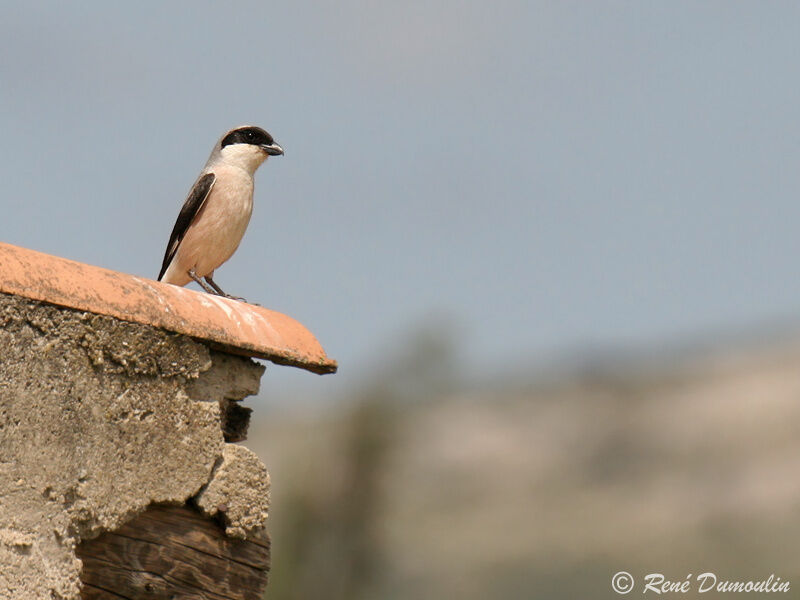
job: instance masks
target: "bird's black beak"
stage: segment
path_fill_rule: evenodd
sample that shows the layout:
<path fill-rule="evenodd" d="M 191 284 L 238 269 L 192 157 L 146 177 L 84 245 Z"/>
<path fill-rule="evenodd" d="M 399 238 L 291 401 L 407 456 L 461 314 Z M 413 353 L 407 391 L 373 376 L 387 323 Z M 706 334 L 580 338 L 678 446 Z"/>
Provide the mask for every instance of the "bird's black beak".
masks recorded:
<path fill-rule="evenodd" d="M 260 146 L 268 155 L 272 156 L 283 155 L 284 151 L 282 147 L 276 143 L 270 144 L 263 144 Z"/>

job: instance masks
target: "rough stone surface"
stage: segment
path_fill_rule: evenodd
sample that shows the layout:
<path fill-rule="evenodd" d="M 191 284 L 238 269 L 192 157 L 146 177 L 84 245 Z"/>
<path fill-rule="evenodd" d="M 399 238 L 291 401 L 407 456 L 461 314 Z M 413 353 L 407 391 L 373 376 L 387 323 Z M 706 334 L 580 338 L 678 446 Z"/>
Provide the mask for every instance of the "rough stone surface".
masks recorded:
<path fill-rule="evenodd" d="M 251 359 L 235 356 L 211 350 L 212 362 L 210 368 L 204 372 L 202 378 L 194 382 L 190 382 L 187 388 L 187 392 L 191 398 L 219 402 L 225 400 L 242 401 L 245 397 L 257 394 L 260 388 L 260 380 L 265 370 L 264 366 Z"/>
<path fill-rule="evenodd" d="M 268 516 L 269 498 L 269 476 L 265 467 L 255 453 L 243 446 L 225 445 L 223 452 L 223 460 L 216 470 L 210 482 L 196 497 L 196 502 L 201 511 L 208 516 L 221 516 L 226 526 L 226 534 L 231 537 L 244 538 L 264 528 Z"/>
<path fill-rule="evenodd" d="M 252 388 L 263 369 L 248 359 L 211 353 L 205 344 L 155 328 L 0 294 L 0 566 L 0 599 L 78 599 L 81 562 L 75 557 L 75 547 L 80 541 L 118 527 L 154 502 L 184 503 L 208 483 L 216 465 L 226 463 L 218 402 L 200 402 L 190 398 L 204 395 L 211 398 L 226 386 L 215 375 L 207 391 L 203 390 L 204 373 L 218 371 L 213 365 L 223 356 L 237 371 L 231 394 L 237 396 Z"/>
<path fill-rule="evenodd" d="M 219 404 L 224 438 L 226 442 L 237 442 L 245 440 L 250 421 L 251 408 L 240 406 L 239 402 L 248 396 L 257 394 L 260 387 L 260 380 L 265 370 L 264 366 L 250 359 L 211 350 L 212 366 L 197 379 L 187 385 L 187 392 L 191 399 L 211 401 L 215 401 Z"/>

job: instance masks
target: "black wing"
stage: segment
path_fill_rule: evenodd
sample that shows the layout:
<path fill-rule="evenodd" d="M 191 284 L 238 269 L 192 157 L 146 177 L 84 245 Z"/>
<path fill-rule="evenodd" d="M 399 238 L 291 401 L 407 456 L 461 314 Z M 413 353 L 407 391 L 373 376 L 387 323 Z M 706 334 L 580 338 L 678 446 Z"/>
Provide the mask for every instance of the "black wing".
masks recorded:
<path fill-rule="evenodd" d="M 160 281 L 170 264 L 189 226 L 200 211 L 213 186 L 216 176 L 212 173 L 207 173 L 198 179 L 192 188 L 179 214 L 170 237 L 166 250 L 161 270 L 157 279 Z"/>

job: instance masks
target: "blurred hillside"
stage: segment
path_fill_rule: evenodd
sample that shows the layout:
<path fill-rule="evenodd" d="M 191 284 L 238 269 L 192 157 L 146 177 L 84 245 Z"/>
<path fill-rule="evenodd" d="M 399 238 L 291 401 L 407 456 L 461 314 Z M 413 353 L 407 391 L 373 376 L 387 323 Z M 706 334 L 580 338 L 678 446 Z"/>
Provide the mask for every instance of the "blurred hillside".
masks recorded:
<path fill-rule="evenodd" d="M 729 579 L 763 579 L 774 573 L 800 588 L 800 344 L 783 342 L 712 351 L 682 362 L 619 365 L 564 375 L 550 381 L 465 391 L 452 385 L 453 363 L 446 346 L 431 342 L 394 372 L 331 410 L 256 410 L 248 445 L 260 454 L 273 475 L 273 572 L 268 594 L 271 599 L 613 598 L 611 575 L 623 569 L 638 577 L 657 570 L 675 581 L 707 570 Z"/>

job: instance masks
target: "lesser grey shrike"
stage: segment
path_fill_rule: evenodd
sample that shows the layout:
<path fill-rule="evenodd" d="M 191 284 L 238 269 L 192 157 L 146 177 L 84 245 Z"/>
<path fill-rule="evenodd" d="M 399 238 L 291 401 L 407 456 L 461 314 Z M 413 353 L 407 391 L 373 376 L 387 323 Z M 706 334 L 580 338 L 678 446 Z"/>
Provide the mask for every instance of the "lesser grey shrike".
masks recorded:
<path fill-rule="evenodd" d="M 206 164 L 191 190 L 179 214 L 168 243 L 158 281 L 183 286 L 193 280 L 209 293 L 241 300 L 224 292 L 213 280 L 214 271 L 231 257 L 239 245 L 250 220 L 253 206 L 254 173 L 269 156 L 283 155 L 284 151 L 265 130 L 254 126 L 243 126 L 231 130 L 222 136 L 215 146 Z"/>

